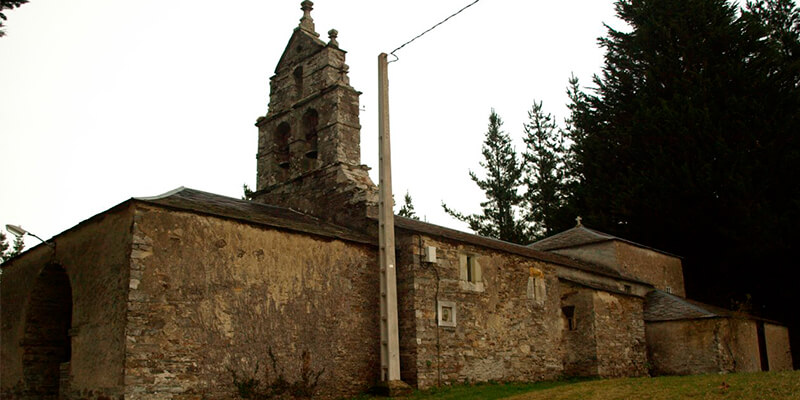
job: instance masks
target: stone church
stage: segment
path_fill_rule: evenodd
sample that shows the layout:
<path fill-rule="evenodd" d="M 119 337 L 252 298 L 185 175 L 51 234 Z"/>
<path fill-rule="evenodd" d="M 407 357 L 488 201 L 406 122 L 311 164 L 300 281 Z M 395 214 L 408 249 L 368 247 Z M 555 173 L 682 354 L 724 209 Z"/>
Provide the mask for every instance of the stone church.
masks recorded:
<path fill-rule="evenodd" d="M 4 399 L 209 399 L 247 396 L 247 390 L 278 391 L 330 399 L 364 392 L 381 380 L 377 190 L 360 158 L 359 92 L 350 85 L 345 57 L 333 30 L 322 40 L 310 15 L 311 1 L 303 1 L 304 16 L 292 34 L 270 82 L 268 114 L 258 118 L 257 187 L 251 201 L 182 188 L 151 198 L 132 198 L 86 220 L 1 265 L 0 393 Z M 395 219 L 401 380 L 419 389 L 464 382 L 553 380 L 566 376 L 609 377 L 791 369 L 787 329 L 783 325 L 685 299 L 681 260 L 676 256 L 581 226 L 525 247 L 405 218 Z"/>

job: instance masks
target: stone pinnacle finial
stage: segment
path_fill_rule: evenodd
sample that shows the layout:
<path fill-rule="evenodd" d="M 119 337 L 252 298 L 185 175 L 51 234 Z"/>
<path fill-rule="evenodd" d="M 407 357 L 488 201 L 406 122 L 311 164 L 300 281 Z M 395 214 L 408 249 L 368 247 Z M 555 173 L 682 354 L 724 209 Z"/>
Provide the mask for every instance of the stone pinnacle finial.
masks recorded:
<path fill-rule="evenodd" d="M 582 217 L 580 216 L 579 215 L 576 219 L 577 225 L 575 226 L 579 227 L 582 226 Z"/>
<path fill-rule="evenodd" d="M 332 29 L 328 31 L 329 41 L 329 45 L 333 46 L 338 48 L 339 44 L 337 40 L 338 35 L 338 31 L 336 29 Z"/>
<path fill-rule="evenodd" d="M 315 28 L 313 19 L 311 16 L 311 12 L 313 9 L 313 2 L 308 0 L 304 0 L 301 4 L 301 9 L 304 13 L 300 21 L 299 27 L 302 29 L 314 34 L 318 36 L 315 31 Z"/>

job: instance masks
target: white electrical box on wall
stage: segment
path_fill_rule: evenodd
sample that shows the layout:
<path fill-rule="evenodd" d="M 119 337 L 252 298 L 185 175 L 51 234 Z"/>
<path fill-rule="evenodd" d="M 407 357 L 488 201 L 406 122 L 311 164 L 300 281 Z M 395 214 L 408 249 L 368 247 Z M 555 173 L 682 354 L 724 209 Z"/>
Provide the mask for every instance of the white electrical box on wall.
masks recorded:
<path fill-rule="evenodd" d="M 425 249 L 424 260 L 422 261 L 429 263 L 435 263 L 437 262 L 436 247 L 434 246 L 426 246 Z"/>

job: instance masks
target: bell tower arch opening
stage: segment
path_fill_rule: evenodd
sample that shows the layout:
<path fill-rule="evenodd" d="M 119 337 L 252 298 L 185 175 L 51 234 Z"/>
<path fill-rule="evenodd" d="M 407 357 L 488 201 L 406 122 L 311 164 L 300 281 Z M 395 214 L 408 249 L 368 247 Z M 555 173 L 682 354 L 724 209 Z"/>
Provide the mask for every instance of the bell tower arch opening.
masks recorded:
<path fill-rule="evenodd" d="M 290 168 L 290 149 L 289 145 L 291 134 L 291 128 L 288 122 L 283 122 L 277 126 L 275 134 L 274 147 L 275 157 L 279 167 L 284 170 Z"/>
<path fill-rule="evenodd" d="M 71 342 L 69 334 L 72 323 L 72 291 L 68 277 L 63 267 L 57 264 L 47 264 L 37 278 L 30 296 L 26 311 L 24 336 L 21 345 L 23 352 L 23 375 L 27 394 L 30 398 L 43 399 L 53 399 L 62 398 L 69 380 L 69 364 L 71 357 Z"/>
<path fill-rule="evenodd" d="M 307 149 L 305 154 L 307 158 L 314 159 L 318 159 L 318 133 L 319 115 L 317 111 L 312 108 L 305 112 L 303 119 L 303 127 Z"/>

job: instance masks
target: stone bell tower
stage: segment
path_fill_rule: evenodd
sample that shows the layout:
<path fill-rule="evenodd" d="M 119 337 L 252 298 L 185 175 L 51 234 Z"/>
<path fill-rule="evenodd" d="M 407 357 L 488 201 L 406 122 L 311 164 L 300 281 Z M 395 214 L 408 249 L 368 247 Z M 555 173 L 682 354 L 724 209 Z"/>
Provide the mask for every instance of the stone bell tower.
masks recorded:
<path fill-rule="evenodd" d="M 257 185 L 253 201 L 292 208 L 345 226 L 361 226 L 365 220 L 366 208 L 377 203 L 377 189 L 368 176 L 368 168 L 360 163 L 359 92 L 350 86 L 344 51 L 339 48 L 336 30 L 330 30 L 328 43 L 320 40 L 310 14 L 314 3 L 307 0 L 300 3 L 304 14 L 294 31 L 270 80 L 270 97 L 267 115 L 258 119 Z"/>

